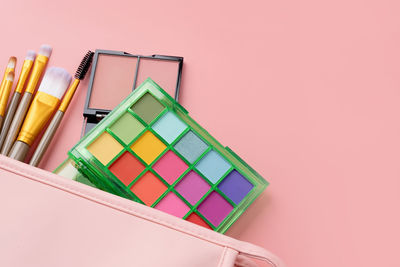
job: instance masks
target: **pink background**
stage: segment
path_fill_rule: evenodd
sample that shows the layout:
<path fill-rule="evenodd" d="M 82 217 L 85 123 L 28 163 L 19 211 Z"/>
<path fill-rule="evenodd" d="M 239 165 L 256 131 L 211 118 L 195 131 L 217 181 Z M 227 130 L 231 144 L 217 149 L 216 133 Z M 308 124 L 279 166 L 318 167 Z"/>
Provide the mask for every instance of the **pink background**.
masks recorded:
<path fill-rule="evenodd" d="M 3 3 L 0 21 L 3 26 L 0 59 L 4 67 L 10 55 L 18 56 L 18 70 L 27 49 L 37 49 L 43 43 L 53 44 L 54 52 L 49 65 L 66 67 L 72 74 L 87 49 L 112 49 L 144 54 L 156 53 L 185 56 L 181 101 L 195 119 L 224 144 L 229 145 L 272 184 L 237 223 L 228 231 L 228 235 L 264 246 L 281 256 L 289 266 L 311 267 L 356 266 L 400 266 L 399 250 L 400 158 L 400 2 L 395 0 L 279 1 L 262 0 L 256 1 L 70 1 L 40 1 L 10 1 Z M 82 110 L 87 82 L 80 88 L 42 166 L 51 171 L 61 162 L 69 148 L 78 141 L 82 124 Z"/>

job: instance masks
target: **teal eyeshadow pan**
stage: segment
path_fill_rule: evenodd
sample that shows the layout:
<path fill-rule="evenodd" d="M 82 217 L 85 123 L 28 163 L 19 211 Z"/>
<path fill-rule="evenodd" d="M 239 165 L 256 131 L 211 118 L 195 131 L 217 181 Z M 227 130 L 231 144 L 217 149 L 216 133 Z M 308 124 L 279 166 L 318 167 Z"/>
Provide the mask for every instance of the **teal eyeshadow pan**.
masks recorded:
<path fill-rule="evenodd" d="M 177 142 L 174 148 L 187 160 L 191 163 L 195 162 L 207 149 L 208 145 L 197 136 L 193 131 L 189 131 Z"/>
<path fill-rule="evenodd" d="M 187 127 L 187 125 L 180 120 L 173 112 L 167 112 L 167 113 L 163 115 L 160 119 L 156 121 L 152 127 L 161 137 L 169 143 L 172 143 Z"/>
<path fill-rule="evenodd" d="M 196 168 L 210 181 L 215 184 L 231 167 L 231 165 L 217 152 L 213 150 L 211 150 L 197 163 Z"/>

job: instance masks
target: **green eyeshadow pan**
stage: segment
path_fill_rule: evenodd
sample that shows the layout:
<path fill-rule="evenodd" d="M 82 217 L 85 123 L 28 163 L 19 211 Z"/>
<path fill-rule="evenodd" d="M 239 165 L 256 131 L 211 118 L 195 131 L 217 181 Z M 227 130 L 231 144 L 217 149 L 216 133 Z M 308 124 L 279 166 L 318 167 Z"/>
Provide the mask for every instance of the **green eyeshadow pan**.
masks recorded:
<path fill-rule="evenodd" d="M 150 94 L 148 93 L 147 93 L 141 97 L 132 107 L 131 109 L 137 114 L 148 124 L 159 115 L 164 108 L 164 106 Z"/>
<path fill-rule="evenodd" d="M 131 113 L 126 112 L 110 127 L 111 131 L 118 137 L 126 144 L 129 144 L 134 138 L 138 136 L 140 132 L 142 132 L 145 128 L 135 117 L 130 114 Z"/>
<path fill-rule="evenodd" d="M 223 146 L 189 116 L 186 110 L 153 81 L 149 78 L 133 92 L 69 151 L 69 158 L 77 163 L 78 170 L 98 188 L 138 202 L 213 230 L 224 233 L 262 192 L 268 184 L 258 173 L 227 147 Z"/>

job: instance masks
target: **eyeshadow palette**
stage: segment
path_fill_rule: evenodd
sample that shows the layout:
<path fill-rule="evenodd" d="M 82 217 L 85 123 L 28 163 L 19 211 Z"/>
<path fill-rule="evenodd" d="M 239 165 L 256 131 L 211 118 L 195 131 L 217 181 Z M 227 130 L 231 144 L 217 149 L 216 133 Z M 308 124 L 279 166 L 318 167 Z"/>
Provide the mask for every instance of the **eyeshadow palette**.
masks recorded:
<path fill-rule="evenodd" d="M 69 152 L 69 158 L 75 162 L 75 167 L 97 187 L 104 190 L 133 200 L 219 232 L 225 232 L 232 224 L 268 185 L 266 181 L 231 150 L 223 146 L 189 116 L 187 111 L 152 80 L 148 78 L 106 117 L 96 126 L 73 148 Z"/>

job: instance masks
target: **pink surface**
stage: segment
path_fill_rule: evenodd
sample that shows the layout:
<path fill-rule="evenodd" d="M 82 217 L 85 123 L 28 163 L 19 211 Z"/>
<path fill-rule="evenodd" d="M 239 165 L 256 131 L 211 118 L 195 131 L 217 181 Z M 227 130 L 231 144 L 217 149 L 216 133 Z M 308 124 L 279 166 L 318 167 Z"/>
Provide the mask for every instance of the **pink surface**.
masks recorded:
<path fill-rule="evenodd" d="M 3 69 L 10 55 L 18 56 L 17 75 L 27 50 L 39 47 L 41 43 L 53 44 L 54 50 L 49 64 L 67 68 L 72 74 L 87 49 L 106 49 L 123 50 L 133 53 L 179 55 L 185 57 L 183 73 L 181 102 L 195 119 L 224 144 L 228 145 L 272 183 L 266 191 L 228 231 L 228 235 L 264 246 L 281 256 L 289 266 L 303 267 L 364 266 L 400 266 L 400 260 L 397 256 L 400 237 L 400 218 L 398 214 L 400 199 L 400 104 L 400 32 L 399 1 L 391 0 L 374 1 L 348 0 L 326 1 L 307 0 L 301 1 L 182 1 L 119 1 L 108 2 L 71 0 L 66 3 L 39 0 L 35 1 L 9 1 L 3 3 L 2 25 L 10 25 L 3 27 L 0 60 Z M 67 151 L 79 140 L 87 82 L 80 87 L 41 166 L 48 170 L 54 169 L 64 158 Z"/>
<path fill-rule="evenodd" d="M 153 168 L 160 176 L 170 184 L 173 184 L 175 181 L 188 167 L 175 153 L 171 151 L 167 151 L 154 165 Z"/>

